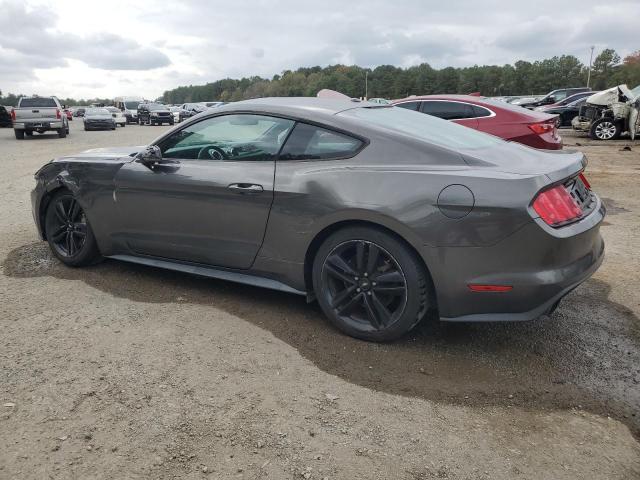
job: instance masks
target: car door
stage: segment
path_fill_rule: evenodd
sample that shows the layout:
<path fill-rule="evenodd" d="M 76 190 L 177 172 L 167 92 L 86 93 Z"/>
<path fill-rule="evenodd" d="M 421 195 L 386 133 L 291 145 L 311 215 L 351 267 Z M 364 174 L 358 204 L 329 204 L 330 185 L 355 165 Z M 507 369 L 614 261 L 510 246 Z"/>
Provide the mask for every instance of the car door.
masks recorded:
<path fill-rule="evenodd" d="M 162 161 L 147 166 L 140 158 L 123 166 L 115 178 L 116 188 L 114 194 L 122 226 L 121 239 L 133 253 L 244 270 L 251 266 L 262 243 L 272 201 L 276 157 L 294 121 L 262 115 L 242 114 L 225 114 L 203 119 L 172 133 L 157 143 L 162 153 Z"/>
<path fill-rule="evenodd" d="M 440 100 L 423 100 L 421 107 L 421 111 L 426 114 L 438 117 L 443 119 L 452 121 L 471 128 L 477 129 L 478 123 L 473 110 L 473 106 L 467 103 L 463 102 Z"/>

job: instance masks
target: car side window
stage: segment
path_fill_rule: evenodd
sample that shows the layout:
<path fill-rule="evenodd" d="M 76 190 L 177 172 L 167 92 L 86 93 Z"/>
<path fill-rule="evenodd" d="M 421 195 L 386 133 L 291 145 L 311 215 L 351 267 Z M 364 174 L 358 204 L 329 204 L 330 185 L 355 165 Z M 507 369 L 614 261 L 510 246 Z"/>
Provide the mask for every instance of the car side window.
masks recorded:
<path fill-rule="evenodd" d="M 474 111 L 471 105 L 465 103 L 444 101 L 422 101 L 422 112 L 434 116 L 447 120 L 451 120 L 471 118 L 475 117 Z"/>
<path fill-rule="evenodd" d="M 413 101 L 415 102 L 404 102 L 396 104 L 394 105 L 398 107 L 416 111 L 419 110 L 420 104 L 422 102 Z"/>
<path fill-rule="evenodd" d="M 269 116 L 246 114 L 230 114 L 204 119 L 175 132 L 159 143 L 163 157 L 168 158 L 200 160 L 261 161 L 265 161 L 274 159 L 295 122 L 291 120 Z"/>
<path fill-rule="evenodd" d="M 333 159 L 352 156 L 362 147 L 363 143 L 361 140 L 327 129 L 303 123 L 297 123 L 283 148 L 279 158 L 285 160 Z"/>
<path fill-rule="evenodd" d="M 492 115 L 491 111 L 483 107 L 475 105 L 472 105 L 473 115 L 474 118 L 488 117 Z"/>

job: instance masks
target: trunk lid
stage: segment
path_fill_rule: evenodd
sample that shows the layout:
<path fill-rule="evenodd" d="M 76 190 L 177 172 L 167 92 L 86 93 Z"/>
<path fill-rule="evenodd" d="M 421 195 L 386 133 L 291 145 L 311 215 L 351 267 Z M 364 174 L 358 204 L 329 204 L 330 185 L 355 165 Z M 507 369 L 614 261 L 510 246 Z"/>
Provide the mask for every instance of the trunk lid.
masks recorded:
<path fill-rule="evenodd" d="M 559 181 L 572 175 L 586 167 L 587 161 L 583 153 L 570 150 L 558 150 L 554 151 L 534 149 L 514 142 L 506 142 L 488 149 L 468 151 L 461 152 L 466 163 L 471 166 L 480 166 L 501 172 L 526 176 L 546 175 L 552 182 Z"/>

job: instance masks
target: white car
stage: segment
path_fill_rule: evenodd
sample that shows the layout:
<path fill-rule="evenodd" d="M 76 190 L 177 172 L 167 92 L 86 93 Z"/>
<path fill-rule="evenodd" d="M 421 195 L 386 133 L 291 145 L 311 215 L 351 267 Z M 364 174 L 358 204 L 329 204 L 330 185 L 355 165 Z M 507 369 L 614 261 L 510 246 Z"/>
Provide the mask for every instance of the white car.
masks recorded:
<path fill-rule="evenodd" d="M 182 120 L 180 112 L 181 112 L 181 108 L 178 106 L 171 106 L 170 105 L 169 110 L 172 114 L 174 118 L 174 123 L 178 123 Z"/>
<path fill-rule="evenodd" d="M 112 116 L 115 120 L 116 124 L 122 126 L 120 127 L 125 127 L 127 122 L 126 118 L 123 112 L 119 109 L 115 107 L 111 106 L 112 107 L 106 107 L 108 111 L 112 114 Z"/>

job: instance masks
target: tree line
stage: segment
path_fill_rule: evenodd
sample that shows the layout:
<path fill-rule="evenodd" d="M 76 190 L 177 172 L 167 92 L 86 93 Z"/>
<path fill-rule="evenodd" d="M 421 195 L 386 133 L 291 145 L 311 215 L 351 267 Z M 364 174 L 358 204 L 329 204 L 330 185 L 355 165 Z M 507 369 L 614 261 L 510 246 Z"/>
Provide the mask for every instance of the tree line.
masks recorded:
<path fill-rule="evenodd" d="M 562 55 L 534 62 L 520 61 L 502 66 L 490 65 L 458 68 L 450 67 L 435 69 L 426 63 L 406 68 L 384 65 L 371 69 L 356 66 L 334 65 L 323 68 L 319 66 L 286 71 L 268 80 L 257 76 L 240 79 L 224 79 L 202 85 L 183 86 L 164 92 L 161 100 L 174 104 L 215 100 L 231 101 L 270 96 L 314 96 L 323 88 L 339 91 L 351 97 L 364 97 L 366 93 L 369 98 L 380 97 L 392 99 L 424 94 L 477 92 L 486 96 L 543 94 L 556 88 L 586 86 L 589 69 L 573 55 Z M 622 60 L 613 49 L 606 49 L 595 58 L 592 67 L 590 85 L 595 91 L 624 83 L 633 88 L 640 83 L 640 50 Z"/>
<path fill-rule="evenodd" d="M 285 71 L 269 79 L 256 76 L 234 79 L 228 78 L 201 85 L 182 86 L 164 92 L 160 100 L 172 104 L 207 101 L 236 101 L 253 98 L 272 96 L 315 96 L 319 90 L 326 88 L 341 92 L 351 97 L 380 97 L 392 99 L 414 95 L 444 93 L 465 93 L 478 92 L 483 95 L 495 96 L 543 94 L 556 88 L 586 86 L 589 68 L 572 55 L 563 55 L 532 62 L 519 60 L 513 64 L 476 66 L 459 68 L 449 67 L 437 69 L 426 63 L 406 68 L 384 65 L 371 69 L 355 66 L 340 65 L 307 67 Z M 622 59 L 613 49 L 604 49 L 593 61 L 590 82 L 591 89 L 598 90 L 625 83 L 632 88 L 640 83 L 640 50 Z M 90 103 L 109 103 L 109 99 L 68 99 L 60 100 L 65 105 L 86 105 Z M 10 94 L 3 98 L 0 91 L 0 105 L 16 105 L 19 95 Z"/>

